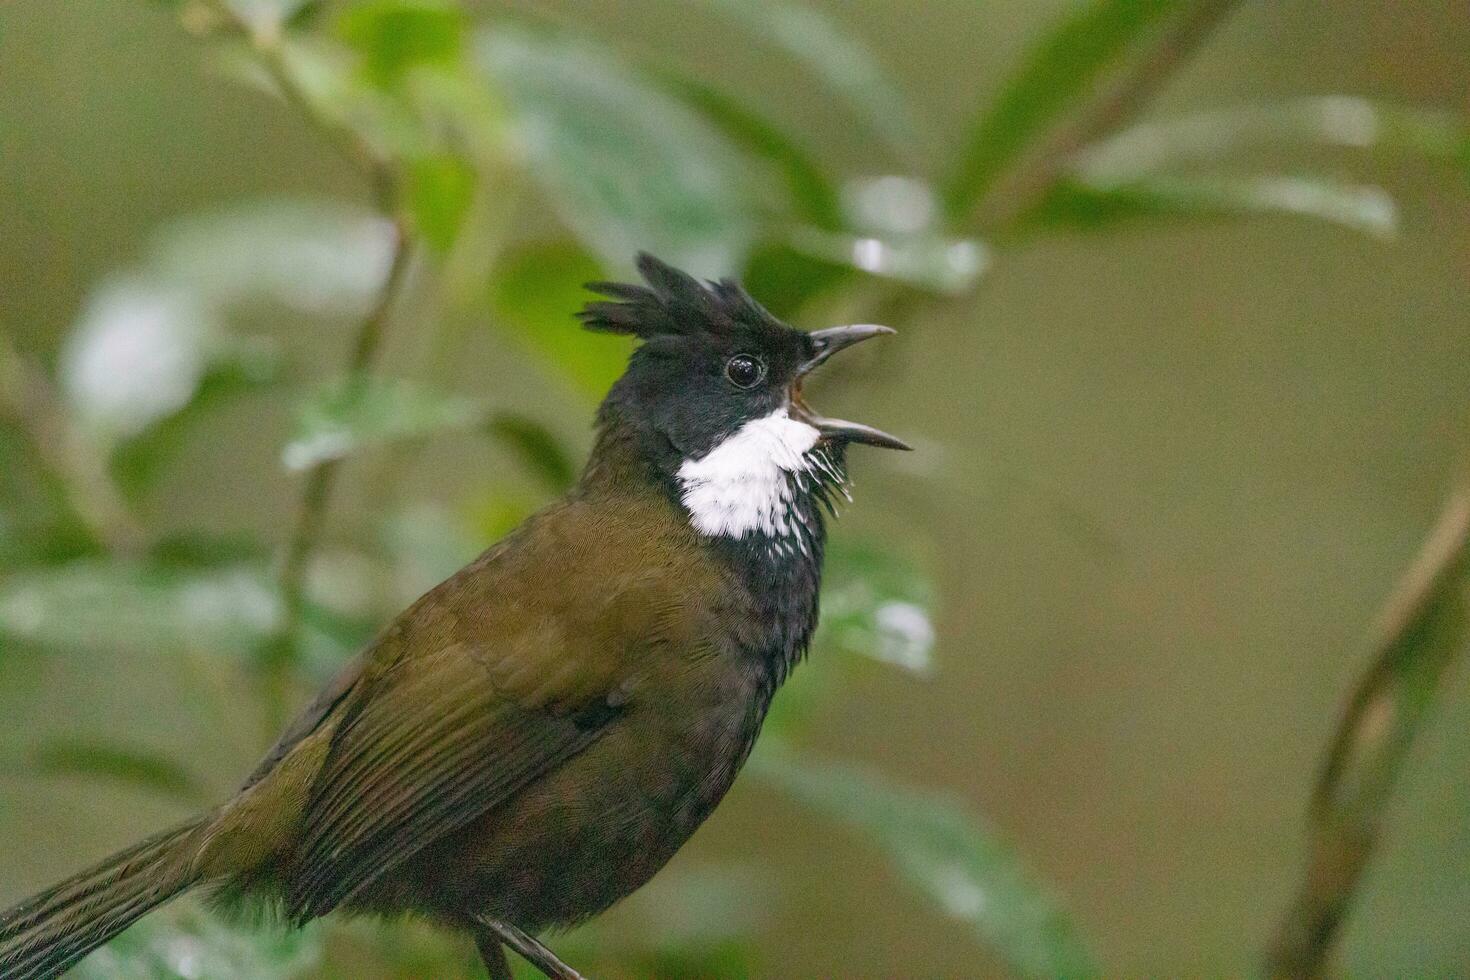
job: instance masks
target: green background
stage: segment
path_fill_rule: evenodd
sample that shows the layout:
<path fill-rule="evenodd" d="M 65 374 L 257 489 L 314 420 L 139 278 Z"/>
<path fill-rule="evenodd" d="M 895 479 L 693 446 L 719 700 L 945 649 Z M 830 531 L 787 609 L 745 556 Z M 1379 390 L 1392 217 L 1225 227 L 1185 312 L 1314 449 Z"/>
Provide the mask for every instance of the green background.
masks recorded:
<path fill-rule="evenodd" d="M 972 294 L 931 306 L 897 338 L 829 375 L 813 397 L 829 413 L 867 420 L 914 442 L 912 456 L 854 451 L 855 500 L 833 533 L 869 538 L 922 566 L 936 586 L 937 670 L 928 678 L 864 669 L 811 710 L 802 744 L 948 793 L 984 815 L 1061 897 L 1111 975 L 1236 975 L 1249 970 L 1300 875 L 1306 797 L 1335 717 L 1365 660 L 1369 622 L 1434 518 L 1470 423 L 1470 186 L 1412 158 L 1348 159 L 1286 148 L 1260 151 L 1259 161 L 1287 171 L 1304 163 L 1383 184 L 1401 204 L 1401 234 L 1388 242 L 1289 218 L 1131 226 L 1103 235 L 1064 232 L 1000 254 Z M 310 127 L 273 101 L 206 70 L 202 50 L 161 7 L 116 0 L 14 0 L 0 7 L 0 329 L 49 362 L 94 284 L 137 258 L 160 224 L 202 210 L 284 192 L 364 200 L 361 185 Z M 978 976 L 1001 970 L 965 929 L 905 887 L 876 849 L 748 778 L 665 873 L 673 881 L 759 857 L 745 905 L 719 914 L 753 923 L 758 976 Z M 1337 91 L 1470 110 L 1470 7 L 1458 2 L 1246 3 L 1169 85 L 1151 113 Z M 1470 701 L 1463 664 L 1408 766 L 1386 838 L 1347 930 L 1344 961 L 1352 975 L 1452 976 L 1470 972 Z M 267 736 L 245 703 L 233 714 L 200 692 L 230 676 L 174 670 L 158 657 L 0 657 L 0 748 L 15 754 L 44 734 L 109 738 L 179 752 L 216 793 L 226 792 Z M 852 177 L 893 170 L 893 160 L 776 51 L 740 40 L 704 6 L 669 2 L 534 4 L 537 16 L 610 40 L 621 51 L 726 83 L 805 140 L 832 171 Z M 1064 4 L 1036 2 L 815 3 L 871 47 L 920 109 L 932 152 L 952 157 L 963 126 Z M 273 394 L 243 399 L 193 435 L 145 514 L 151 525 L 282 537 L 296 482 L 277 465 L 292 405 Z M 179 816 L 186 808 L 124 785 L 0 774 L 0 904 Z M 581 453 L 589 441 L 590 398 L 482 333 L 454 367 L 453 387 L 542 419 Z M 439 440 L 405 479 L 411 496 L 453 502 L 504 476 L 506 456 L 467 436 Z M 282 316 L 258 325 L 332 377 L 347 341 L 347 327 Z M 614 931 L 651 928 L 641 895 L 610 914 Z M 349 465 L 340 512 L 362 506 L 362 468 Z M 531 205 L 516 234 L 534 236 L 553 222 Z M 385 363 L 411 346 L 412 322 L 395 330 Z"/>

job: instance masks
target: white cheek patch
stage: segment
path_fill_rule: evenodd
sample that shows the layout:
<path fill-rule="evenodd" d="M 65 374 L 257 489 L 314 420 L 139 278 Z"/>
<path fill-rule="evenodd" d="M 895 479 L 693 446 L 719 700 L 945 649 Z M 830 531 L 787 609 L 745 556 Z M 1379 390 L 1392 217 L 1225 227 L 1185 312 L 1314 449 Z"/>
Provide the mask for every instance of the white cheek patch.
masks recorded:
<path fill-rule="evenodd" d="M 678 472 L 682 501 L 690 513 L 692 526 L 704 535 L 740 538 L 755 531 L 782 538 L 795 529 L 796 512 L 792 500 L 792 474 L 805 474 L 812 465 L 807 455 L 820 437 L 815 427 L 789 417 L 785 407 L 765 416 L 748 422 L 699 459 L 684 460 Z"/>

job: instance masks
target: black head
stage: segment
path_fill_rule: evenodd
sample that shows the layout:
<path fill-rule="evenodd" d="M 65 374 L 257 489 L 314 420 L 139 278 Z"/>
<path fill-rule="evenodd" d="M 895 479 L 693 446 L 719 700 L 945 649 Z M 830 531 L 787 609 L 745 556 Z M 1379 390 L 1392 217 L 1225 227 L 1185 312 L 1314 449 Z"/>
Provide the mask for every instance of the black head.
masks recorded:
<path fill-rule="evenodd" d="M 862 325 L 806 333 L 795 329 L 774 317 L 732 279 L 701 282 L 645 253 L 638 256 L 637 266 L 647 285 L 599 282 L 587 287 L 609 299 L 589 303 L 578 315 L 588 329 L 636 336 L 643 341 L 603 405 L 601 422 L 616 420 L 645 434 L 650 447 L 673 463 L 704 456 L 748 423 L 782 412 L 817 429 L 824 444 L 857 442 L 908 449 L 900 440 L 867 426 L 825 418 L 812 411 L 800 396 L 803 377 L 835 351 L 864 339 L 893 332 L 885 327 Z"/>

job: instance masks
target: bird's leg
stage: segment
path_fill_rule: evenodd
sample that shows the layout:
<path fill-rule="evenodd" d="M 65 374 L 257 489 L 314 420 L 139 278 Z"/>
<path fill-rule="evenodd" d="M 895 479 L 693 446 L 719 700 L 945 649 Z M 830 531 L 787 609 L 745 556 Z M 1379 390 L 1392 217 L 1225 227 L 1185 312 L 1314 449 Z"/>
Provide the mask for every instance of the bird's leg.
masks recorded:
<path fill-rule="evenodd" d="M 482 925 L 476 930 L 475 937 L 480 956 L 488 972 L 489 980 L 513 980 L 513 976 L 503 947 L 497 934 Z"/>
<path fill-rule="evenodd" d="M 479 917 L 475 920 L 492 934 L 496 942 L 505 944 L 528 961 L 550 980 L 587 980 L 583 976 L 558 958 L 552 951 L 533 937 L 511 924 L 487 917 Z M 482 958 L 485 957 L 485 944 L 491 940 L 487 935 L 480 943 Z"/>

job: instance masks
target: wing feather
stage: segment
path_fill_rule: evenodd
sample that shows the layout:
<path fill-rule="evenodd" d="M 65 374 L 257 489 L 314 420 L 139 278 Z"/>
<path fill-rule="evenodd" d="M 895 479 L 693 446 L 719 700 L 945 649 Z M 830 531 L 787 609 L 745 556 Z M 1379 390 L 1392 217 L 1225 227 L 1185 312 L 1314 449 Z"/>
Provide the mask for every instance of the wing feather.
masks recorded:
<path fill-rule="evenodd" d="M 586 715 L 556 714 L 512 702 L 490 682 L 481 659 L 458 647 L 406 665 L 376 686 L 339 730 L 331 752 L 316 781 L 296 853 L 286 902 L 289 915 L 301 921 L 323 915 L 431 841 L 464 825 L 596 741 L 606 727 L 607 711 L 589 725 Z"/>

